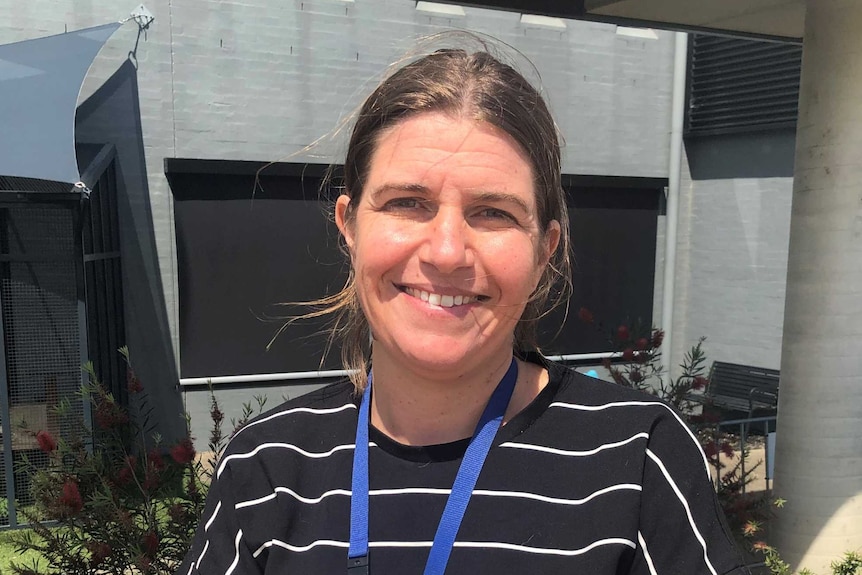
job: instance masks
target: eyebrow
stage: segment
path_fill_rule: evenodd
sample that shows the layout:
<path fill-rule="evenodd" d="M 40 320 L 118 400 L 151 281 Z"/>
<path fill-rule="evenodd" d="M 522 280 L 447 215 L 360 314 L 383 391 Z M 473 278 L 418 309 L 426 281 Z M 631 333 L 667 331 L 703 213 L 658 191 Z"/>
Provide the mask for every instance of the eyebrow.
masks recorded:
<path fill-rule="evenodd" d="M 376 198 L 388 192 L 404 192 L 417 193 L 423 195 L 430 195 L 430 190 L 426 187 L 420 184 L 410 183 L 387 183 L 378 187 L 371 191 L 371 197 Z"/>
<path fill-rule="evenodd" d="M 531 212 L 530 208 L 524 200 L 516 195 L 502 192 L 490 192 L 482 192 L 475 196 L 474 201 L 496 203 L 511 203 L 515 204 L 526 213 L 530 213 Z"/>
<path fill-rule="evenodd" d="M 471 201 L 481 203 L 487 202 L 492 203 L 512 203 L 516 205 L 526 213 L 530 213 L 530 208 L 524 200 L 516 195 L 502 192 L 486 191 L 471 195 Z M 420 184 L 408 183 L 389 183 L 382 185 L 371 192 L 371 196 L 375 198 L 387 192 L 405 192 L 416 193 L 427 197 L 431 192 L 427 187 Z"/>

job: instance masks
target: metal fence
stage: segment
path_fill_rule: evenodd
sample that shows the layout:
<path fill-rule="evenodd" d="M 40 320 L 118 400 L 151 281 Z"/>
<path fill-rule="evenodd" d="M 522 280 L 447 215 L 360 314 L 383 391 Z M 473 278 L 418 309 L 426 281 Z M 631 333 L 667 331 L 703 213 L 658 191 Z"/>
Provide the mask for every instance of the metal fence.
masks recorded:
<path fill-rule="evenodd" d="M 81 397 L 81 385 L 87 380 L 81 365 L 90 359 L 103 382 L 122 400 L 125 392 L 125 373 L 117 349 L 125 343 L 124 333 L 117 211 L 113 148 L 105 147 L 90 166 L 99 173 L 92 191 L 71 190 L 62 193 L 0 188 L 0 344 L 5 355 L 0 363 L 0 529 L 17 527 L 23 522 L 18 510 L 34 502 L 30 490 L 30 475 L 21 467 L 25 460 L 37 467 L 48 465 L 48 456 L 40 450 L 34 433 L 44 429 L 57 438 L 80 434 L 82 425 L 91 427 L 90 404 Z M 63 402 L 69 407 L 59 413 L 56 408 Z"/>
<path fill-rule="evenodd" d="M 718 444 L 720 440 L 720 433 L 723 429 L 736 435 L 740 457 L 740 469 L 741 477 L 746 477 L 747 465 L 749 464 L 746 448 L 749 437 L 756 432 L 764 437 L 764 455 L 763 464 L 765 484 L 768 489 L 773 478 L 774 441 L 777 416 L 771 416 L 755 417 L 723 421 L 716 424 L 716 428 L 719 433 L 716 434 L 716 451 L 718 451 Z M 716 475 L 715 479 L 717 487 L 720 478 L 721 470 L 716 461 Z M 746 493 L 746 483 L 742 482 L 742 494 Z"/>

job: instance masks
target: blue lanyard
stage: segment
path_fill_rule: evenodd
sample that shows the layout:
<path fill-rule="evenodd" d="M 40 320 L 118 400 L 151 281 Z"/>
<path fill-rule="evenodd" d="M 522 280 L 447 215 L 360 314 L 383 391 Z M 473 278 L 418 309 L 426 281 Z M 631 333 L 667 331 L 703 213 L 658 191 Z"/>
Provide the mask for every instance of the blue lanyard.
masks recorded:
<path fill-rule="evenodd" d="M 464 455 L 436 532 L 423 575 L 443 575 L 458 531 L 471 495 L 494 438 L 501 424 L 517 380 L 518 370 L 514 357 L 508 370 L 493 393 L 478 423 L 470 443 Z M 360 403 L 353 463 L 351 509 L 350 542 L 348 554 L 348 575 L 370 575 L 368 546 L 369 485 L 368 474 L 368 431 L 372 377 L 369 373 L 367 385 Z"/>

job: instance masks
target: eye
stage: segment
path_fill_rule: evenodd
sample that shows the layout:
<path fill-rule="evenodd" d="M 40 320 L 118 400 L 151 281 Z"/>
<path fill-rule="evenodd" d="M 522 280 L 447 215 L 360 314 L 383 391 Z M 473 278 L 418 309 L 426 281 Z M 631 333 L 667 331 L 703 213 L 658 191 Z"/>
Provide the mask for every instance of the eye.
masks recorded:
<path fill-rule="evenodd" d="M 515 223 L 517 223 L 517 219 L 507 211 L 496 208 L 485 207 L 477 211 L 476 215 L 480 218 L 491 220 L 504 221 Z"/>
<path fill-rule="evenodd" d="M 421 209 L 425 207 L 425 200 L 421 198 L 409 197 L 393 198 L 385 203 L 384 209 L 392 211 L 405 211 Z"/>

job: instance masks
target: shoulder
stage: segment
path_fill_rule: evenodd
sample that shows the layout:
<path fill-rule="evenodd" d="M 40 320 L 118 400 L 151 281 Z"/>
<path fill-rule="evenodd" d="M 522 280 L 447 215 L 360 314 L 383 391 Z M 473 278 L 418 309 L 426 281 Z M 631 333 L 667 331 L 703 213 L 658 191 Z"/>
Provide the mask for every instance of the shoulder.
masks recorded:
<path fill-rule="evenodd" d="M 685 441 L 698 444 L 683 416 L 667 403 L 654 395 L 582 374 L 571 368 L 547 361 L 546 366 L 549 372 L 551 384 L 555 389 L 555 393 L 547 409 L 578 414 L 593 421 L 595 425 L 608 426 L 622 425 L 627 428 L 636 428 L 642 431 L 652 433 L 655 429 L 660 429 Z"/>
<path fill-rule="evenodd" d="M 617 384 L 585 375 L 576 371 L 572 368 L 551 362 L 545 362 L 549 373 L 551 384 L 557 386 L 556 401 L 570 401 L 587 410 L 619 409 L 623 411 L 637 411 L 643 408 L 649 408 L 653 411 L 659 412 L 673 410 L 668 404 L 654 395 Z"/>
<path fill-rule="evenodd" d="M 318 437 L 321 432 L 332 434 L 343 428 L 353 431 L 355 427 L 358 399 L 353 386 L 348 380 L 328 385 L 309 393 L 287 401 L 253 418 L 237 431 L 231 439 L 226 452 L 246 451 L 266 443 L 293 441 L 301 441 L 305 437 Z"/>

